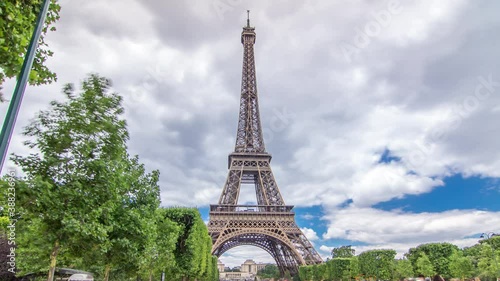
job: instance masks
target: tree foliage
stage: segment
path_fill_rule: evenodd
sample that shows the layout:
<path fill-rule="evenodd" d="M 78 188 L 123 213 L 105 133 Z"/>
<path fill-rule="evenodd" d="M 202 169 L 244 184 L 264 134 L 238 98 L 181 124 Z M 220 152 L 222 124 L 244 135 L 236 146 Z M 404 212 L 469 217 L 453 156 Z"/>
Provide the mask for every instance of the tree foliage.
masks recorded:
<path fill-rule="evenodd" d="M 477 268 L 477 265 L 479 260 L 482 244 L 475 244 L 475 245 L 468 247 L 463 248 L 462 251 L 463 255 L 471 260 L 472 263 L 474 268 Z"/>
<path fill-rule="evenodd" d="M 358 258 L 356 257 L 349 258 L 335 258 L 327 262 L 328 274 L 326 277 L 330 280 L 350 280 L 355 278 L 359 275 L 359 271 Z"/>
<path fill-rule="evenodd" d="M 420 274 L 428 277 L 435 275 L 435 271 L 434 267 L 429 258 L 425 253 L 426 252 L 420 252 L 420 256 L 417 258 L 416 263 L 416 271 L 420 276 Z"/>
<path fill-rule="evenodd" d="M 448 243 L 430 243 L 426 244 L 422 244 L 415 248 L 411 248 L 406 256 L 411 261 L 414 266 L 414 271 L 419 271 L 415 267 L 417 259 L 421 256 L 421 253 L 425 253 L 432 265 L 435 273 L 440 275 L 446 278 L 451 278 L 451 273 L 449 267 L 450 257 L 454 252 L 459 250 L 458 246 Z"/>
<path fill-rule="evenodd" d="M 315 265 L 303 266 L 299 267 L 298 279 L 305 281 L 310 280 L 310 281 L 323 280 L 345 280 L 343 281 L 354 279 L 358 277 L 359 273 L 359 265 L 357 257 L 352 257 L 350 258 L 339 258 L 331 259 L 324 263 Z"/>
<path fill-rule="evenodd" d="M 146 174 L 143 164 L 139 164 L 138 156 L 128 160 L 123 175 L 124 177 L 119 194 L 119 201 L 111 211 L 107 221 L 102 223 L 111 227 L 107 234 L 108 238 L 103 244 L 102 241 L 95 241 L 95 246 L 101 254 L 99 258 L 105 266 L 103 275 L 105 281 L 107 281 L 112 270 L 123 274 L 132 275 L 140 270 L 141 262 L 144 258 L 143 254 L 146 250 L 149 243 L 156 233 L 156 221 L 155 212 L 159 205 L 159 188 L 157 184 L 159 177 L 159 171 L 154 171 L 150 174 Z M 94 254 L 91 258 L 95 258 Z"/>
<path fill-rule="evenodd" d="M 500 234 L 492 234 L 490 238 L 484 239 L 483 239 L 479 241 L 481 245 L 485 245 L 486 244 L 490 245 L 493 249 L 500 249 Z"/>
<path fill-rule="evenodd" d="M 186 280 L 193 278 L 202 278 L 207 276 L 207 263 L 211 256 L 211 251 L 212 243 L 208 235 L 208 230 L 201 217 L 197 209 L 189 208 L 168 208 L 165 214 L 166 218 L 170 219 L 180 227 L 174 251 L 176 266 L 170 274 L 179 276 Z M 213 266 L 217 267 L 216 262 Z"/>
<path fill-rule="evenodd" d="M 473 276 L 474 271 L 474 267 L 472 262 L 470 258 L 466 256 L 464 256 L 462 251 L 458 251 L 454 252 L 450 257 L 450 263 L 449 265 L 450 271 L 453 277 L 459 278 L 463 281 L 467 278 L 471 276 Z"/>
<path fill-rule="evenodd" d="M 358 256 L 360 265 L 360 273 L 367 277 L 375 277 L 376 279 L 389 280 L 391 279 L 394 271 L 394 260 L 396 253 L 396 251 L 390 249 L 386 250 L 374 250 L 366 251 L 362 253 Z"/>
<path fill-rule="evenodd" d="M 52 246 L 50 253 L 51 264 L 49 274 L 53 274 L 59 251 L 66 247 L 80 252 L 82 247 L 92 248 L 94 244 L 109 245 L 113 229 L 120 226 L 114 225 L 117 211 L 127 199 L 131 187 L 129 171 L 131 163 L 126 152 L 126 142 L 128 135 L 125 121 L 118 118 L 123 112 L 120 95 L 109 92 L 110 80 L 92 74 L 83 83 L 81 93 L 76 94 L 72 85 L 67 85 L 64 90 L 69 101 L 63 102 L 52 101 L 50 110 L 43 111 L 25 128 L 24 135 L 30 137 L 24 144 L 28 147 L 39 151 L 26 156 L 15 155 L 12 160 L 23 169 L 27 176 L 27 187 L 18 189 L 18 201 L 31 217 L 36 218 L 42 229 L 46 230 L 45 236 Z"/>
<path fill-rule="evenodd" d="M 173 253 L 179 233 L 181 227 L 166 217 L 166 208 L 160 208 L 155 211 L 155 227 L 148 234 L 148 239 L 143 256 L 141 266 L 142 271 L 146 272 L 145 277 L 146 280 L 153 276 L 160 276 L 165 269 L 175 267 L 175 259 Z"/>
<path fill-rule="evenodd" d="M 364 252 L 351 258 L 335 258 L 328 260 L 324 264 L 305 266 L 300 266 L 298 276 L 293 277 L 305 281 L 322 280 L 326 281 L 355 280 L 400 280 L 414 277 L 421 274 L 428 277 L 439 274 L 438 270 L 449 273 L 448 278 L 459 278 L 463 280 L 479 276 L 481 280 L 494 281 L 500 273 L 497 263 L 500 259 L 500 249 L 493 248 L 500 237 L 494 236 L 488 239 L 480 240 L 478 244 L 461 249 L 451 243 L 441 243 L 423 244 L 411 249 L 404 255 L 408 258 L 395 259 L 395 250 L 372 250 Z M 430 252 L 435 264 L 425 252 Z"/>
<path fill-rule="evenodd" d="M 298 273 L 300 280 L 305 281 L 313 280 L 313 266 L 309 265 L 307 266 L 300 266 L 299 269 L 299 273 Z"/>
<path fill-rule="evenodd" d="M 398 259 L 396 260 L 395 261 L 395 277 L 400 280 L 411 277 L 415 276 L 413 268 L 411 262 L 407 259 Z"/>
<path fill-rule="evenodd" d="M 500 261 L 500 250 L 495 249 L 488 243 L 482 243 L 478 261 L 478 266 L 477 264 L 479 275 L 482 279 L 495 280 L 496 277 L 500 276 L 500 270 L 498 262 Z"/>
<path fill-rule="evenodd" d="M 279 278 L 280 276 L 280 272 L 277 266 L 273 264 L 268 264 L 262 269 L 257 272 L 257 276 L 261 277 L 262 278 Z"/>
<path fill-rule="evenodd" d="M 1 92 L 2 85 L 6 78 L 17 77 L 20 72 L 27 49 L 33 33 L 38 15 L 42 4 L 42 0 L 25 0 L 21 1 L 15 0 L 6 0 L 0 2 L 0 100 L 4 99 Z M 47 58 L 53 55 L 52 51 L 48 49 L 48 45 L 45 41 L 45 36 L 49 30 L 55 30 L 54 24 L 59 18 L 60 7 L 57 0 L 53 0 L 50 4 L 44 27 L 40 38 L 36 55 L 29 78 L 31 84 L 37 85 L 49 83 L 56 80 L 56 74 L 50 71 L 45 64 Z"/>
<path fill-rule="evenodd" d="M 333 248 L 331 252 L 332 258 L 349 258 L 354 256 L 355 254 L 355 250 L 349 245 L 347 246 L 343 246 L 335 248 Z"/>

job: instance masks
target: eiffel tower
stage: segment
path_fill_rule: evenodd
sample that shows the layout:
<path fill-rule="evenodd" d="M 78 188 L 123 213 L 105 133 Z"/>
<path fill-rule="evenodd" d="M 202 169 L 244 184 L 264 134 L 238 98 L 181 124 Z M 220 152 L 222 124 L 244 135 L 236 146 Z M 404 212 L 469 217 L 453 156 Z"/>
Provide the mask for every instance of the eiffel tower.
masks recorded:
<path fill-rule="evenodd" d="M 228 156 L 228 163 L 229 173 L 217 205 L 210 205 L 208 229 L 213 241 L 212 253 L 219 257 L 228 250 L 241 245 L 250 245 L 258 247 L 268 252 L 274 259 L 282 275 L 288 270 L 292 275 L 297 274 L 299 265 L 308 265 L 322 263 L 322 259 L 299 228 L 295 222 L 295 214 L 291 205 L 286 205 L 280 192 L 273 175 L 270 164 L 272 157 L 265 149 L 259 111 L 254 56 L 254 46 L 256 38 L 255 28 L 250 26 L 250 22 L 248 17 L 247 24 L 242 30 L 241 40 L 244 50 L 240 105 L 235 151 Z M 257 205 L 238 205 L 241 184 L 253 184 L 255 188 Z"/>

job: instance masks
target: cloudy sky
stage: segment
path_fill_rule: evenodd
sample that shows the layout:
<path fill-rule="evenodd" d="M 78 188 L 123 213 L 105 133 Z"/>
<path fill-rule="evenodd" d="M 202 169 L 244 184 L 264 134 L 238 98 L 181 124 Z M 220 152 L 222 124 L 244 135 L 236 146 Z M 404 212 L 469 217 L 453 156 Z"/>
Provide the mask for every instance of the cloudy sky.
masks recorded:
<path fill-rule="evenodd" d="M 149 170 L 160 169 L 162 206 L 197 206 L 208 221 L 208 204 L 217 202 L 227 173 L 227 156 L 234 148 L 241 78 L 242 48 L 240 41 L 241 28 L 245 23 L 247 9 L 251 9 L 251 24 L 256 27 L 257 39 L 255 48 L 261 115 L 267 151 L 273 155 L 272 168 L 286 203 L 295 206 L 297 222 L 325 259 L 333 246 L 353 245 L 357 253 L 374 248 L 393 248 L 401 255 L 421 243 L 448 241 L 461 247 L 475 244 L 482 232 L 500 232 L 500 51 L 500 5 L 495 1 L 361 1 L 251 1 L 233 0 L 167 1 L 111 0 L 103 1 L 61 0 L 62 9 L 56 32 L 49 34 L 46 39 L 55 54 L 47 63 L 60 77 L 55 84 L 27 89 L 9 152 L 29 153 L 21 143 L 20 132 L 37 111 L 47 108 L 50 100 L 63 98 L 61 87 L 68 82 L 77 84 L 91 71 L 113 79 L 115 90 L 124 96 L 130 138 L 129 147 L 131 154 L 138 154 Z M 234 266 L 251 257 L 258 262 L 272 261 L 265 251 L 249 247 L 238 247 L 220 257 L 224 263 Z M 245 188 L 240 202 L 255 202 L 255 195 Z M 15 82 L 10 80 L 3 91 L 8 99 Z M 0 104 L 0 112 L 4 117 L 7 106 Z"/>

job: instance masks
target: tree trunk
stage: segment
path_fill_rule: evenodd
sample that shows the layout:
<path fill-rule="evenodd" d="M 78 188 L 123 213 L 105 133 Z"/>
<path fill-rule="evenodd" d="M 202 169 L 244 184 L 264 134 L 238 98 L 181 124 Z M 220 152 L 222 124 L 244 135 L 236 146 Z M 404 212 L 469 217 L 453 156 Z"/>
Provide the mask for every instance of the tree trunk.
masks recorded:
<path fill-rule="evenodd" d="M 56 240 L 52 251 L 50 255 L 50 265 L 48 274 L 47 281 L 52 281 L 54 280 L 55 270 L 57 259 L 58 252 L 60 247 L 59 242 L 59 240 Z"/>
<path fill-rule="evenodd" d="M 107 264 L 109 265 L 106 265 L 104 275 L 104 281 L 108 281 L 109 277 L 110 269 L 111 269 L 111 265 Z"/>
<path fill-rule="evenodd" d="M 153 272 L 154 271 L 150 270 L 149 275 L 149 281 L 153 281 Z"/>

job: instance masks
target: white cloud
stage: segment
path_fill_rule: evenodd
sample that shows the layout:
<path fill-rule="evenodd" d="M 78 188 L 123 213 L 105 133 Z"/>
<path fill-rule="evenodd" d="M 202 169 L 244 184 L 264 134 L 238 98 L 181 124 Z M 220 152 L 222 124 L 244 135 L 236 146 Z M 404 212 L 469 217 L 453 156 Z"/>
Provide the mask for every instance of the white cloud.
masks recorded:
<path fill-rule="evenodd" d="M 355 251 L 377 248 L 394 248 L 400 253 L 406 252 L 410 247 L 414 247 L 420 244 L 434 242 L 449 242 L 462 247 L 476 244 L 479 238 L 469 238 L 485 231 L 493 231 L 495 226 L 500 224 L 500 212 L 492 212 L 472 210 L 454 210 L 437 213 L 407 213 L 400 211 L 384 211 L 371 208 L 362 208 L 350 207 L 342 210 L 331 210 L 323 218 L 329 222 L 327 232 L 322 235 L 324 239 L 340 238 L 369 244 L 367 246 L 357 247 Z"/>
<path fill-rule="evenodd" d="M 307 213 L 300 216 L 302 217 L 302 218 L 306 220 L 311 220 L 315 218 L 317 216 L 315 216 L 311 214 Z"/>
<path fill-rule="evenodd" d="M 301 230 L 306 237 L 309 241 L 314 241 L 319 239 L 316 232 L 313 229 L 305 227 L 303 228 L 301 228 Z"/>
<path fill-rule="evenodd" d="M 321 245 L 319 249 L 322 251 L 327 252 L 331 252 L 334 248 L 335 247 L 330 247 L 325 245 Z"/>

